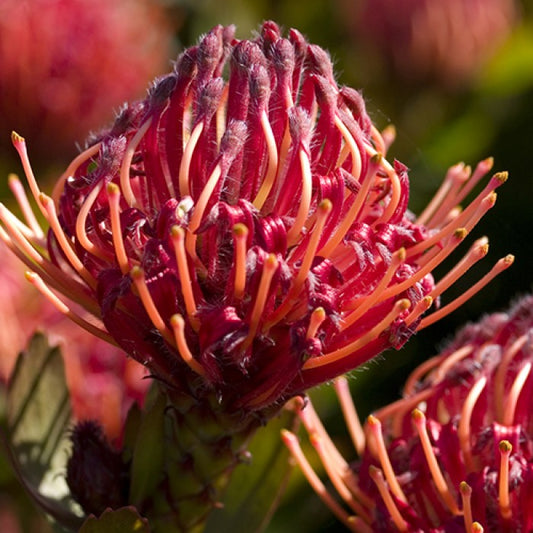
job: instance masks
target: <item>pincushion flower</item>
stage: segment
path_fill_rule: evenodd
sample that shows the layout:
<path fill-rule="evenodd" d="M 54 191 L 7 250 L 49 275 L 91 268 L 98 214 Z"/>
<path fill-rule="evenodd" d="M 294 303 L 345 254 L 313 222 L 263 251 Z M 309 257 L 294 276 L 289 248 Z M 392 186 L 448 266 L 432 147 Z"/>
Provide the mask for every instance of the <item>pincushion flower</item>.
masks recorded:
<path fill-rule="evenodd" d="M 51 156 L 59 157 L 67 151 L 71 153 L 75 142 L 82 142 L 90 130 L 110 121 L 113 113 L 126 99 L 140 98 L 149 80 L 166 70 L 172 39 L 170 26 L 165 22 L 163 10 L 150 0 L 119 0 L 112 2 L 104 0 L 2 0 L 0 7 L 0 76 L 2 80 L 2 90 L 0 96 L 0 122 L 7 128 L 25 132 L 32 146 L 33 153 L 49 163 Z M 1 145 L 5 147 L 7 139 L 3 139 Z"/>
<path fill-rule="evenodd" d="M 531 410 L 531 397 L 533 389 L 533 296 L 525 296 L 507 312 L 489 315 L 476 324 L 470 324 L 463 328 L 443 352 L 422 364 L 407 380 L 402 399 L 383 408 L 369 417 L 363 429 L 359 424 L 345 378 L 337 380 L 336 388 L 360 458 L 352 467 L 344 461 L 326 433 L 311 405 L 298 407 L 301 417 L 334 485 L 347 503 L 348 512 L 328 493 L 308 464 L 293 434 L 286 432 L 284 437 L 322 497 L 350 530 L 364 532 L 425 531 L 508 532 L 525 532 L 533 529 L 533 512 L 530 505 L 533 497 L 533 418 Z"/>
<path fill-rule="evenodd" d="M 458 205 L 492 167 L 492 159 L 483 160 L 473 171 L 465 165 L 452 166 L 439 193 L 418 220 L 407 209 L 409 182 L 406 166 L 384 159 L 392 130 L 379 134 L 366 112 L 363 99 L 354 89 L 337 86 L 328 54 L 293 30 L 284 39 L 275 23 L 266 22 L 255 40 L 236 40 L 233 27 L 216 27 L 180 56 L 172 73 L 155 81 L 146 99 L 124 107 L 112 128 L 89 140 L 86 150 L 76 157 L 58 180 L 51 197 L 41 192 L 31 169 L 23 137 L 12 135 L 39 211 L 50 226 L 44 237 L 19 190 L 16 194 L 28 219 L 23 223 L 2 206 L 3 238 L 34 272 L 28 278 L 72 318 L 102 338 L 119 345 L 171 391 L 197 398 L 216 395 L 221 410 L 250 412 L 281 403 L 308 388 L 350 370 L 388 348 L 401 346 L 415 331 L 450 311 L 459 301 L 420 319 L 442 292 L 488 250 L 486 240 L 477 241 L 464 259 L 436 284 L 430 272 L 456 248 L 496 199 L 495 189 L 506 180 L 506 173 L 496 173 L 461 212 Z M 509 255 L 463 297 L 467 297 L 513 261 Z"/>

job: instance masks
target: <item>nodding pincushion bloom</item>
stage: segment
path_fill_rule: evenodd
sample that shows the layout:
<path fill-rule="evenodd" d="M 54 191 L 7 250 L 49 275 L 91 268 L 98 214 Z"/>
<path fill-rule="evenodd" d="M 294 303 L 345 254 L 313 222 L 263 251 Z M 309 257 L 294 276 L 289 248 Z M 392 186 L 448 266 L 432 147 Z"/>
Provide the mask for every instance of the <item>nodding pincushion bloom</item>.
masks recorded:
<path fill-rule="evenodd" d="M 463 328 L 443 352 L 422 364 L 407 380 L 402 399 L 383 408 L 367 419 L 364 429 L 360 426 L 345 378 L 340 378 L 335 385 L 360 459 L 352 467 L 344 461 L 325 431 L 311 405 L 298 407 L 301 417 L 334 485 L 351 510 L 347 511 L 329 494 L 307 462 L 294 434 L 284 433 L 284 439 L 299 460 L 316 490 L 350 530 L 364 532 L 478 532 L 525 533 L 533 530 L 533 414 L 531 407 L 533 388 L 533 296 L 527 296 L 518 301 L 507 313 L 496 313 Z"/>
<path fill-rule="evenodd" d="M 3 0 L 0 4 L 0 77 L 3 81 L 0 96 L 0 122 L 6 128 L 25 132 L 35 154 L 49 161 L 52 154 L 58 157 L 86 137 L 89 131 L 112 119 L 112 112 L 126 100 L 141 97 L 149 80 L 166 70 L 172 40 L 170 27 L 165 21 L 163 10 L 150 0 L 118 0 L 111 2 L 104 0 Z M 1 145 L 5 146 L 7 140 L 2 139 Z"/>
<path fill-rule="evenodd" d="M 1 242 L 0 249 L 3 254 L 0 282 L 2 305 L 0 309 L 0 383 L 6 384 L 11 377 L 18 355 L 25 347 L 36 329 L 45 330 L 50 344 L 60 346 L 64 361 L 67 384 L 69 390 L 73 421 L 94 420 L 100 425 L 107 439 L 116 444 L 120 441 L 127 413 L 134 402 L 142 406 L 149 384 L 144 367 L 125 355 L 123 351 L 80 328 L 62 314 L 46 299 L 36 297 L 36 291 L 24 280 L 22 264 Z"/>
<path fill-rule="evenodd" d="M 348 13 L 344 20 L 352 25 L 354 36 L 377 49 L 382 57 L 386 58 L 394 71 L 394 75 L 410 81 L 426 82 L 432 80 L 452 88 L 471 78 L 482 65 L 498 48 L 509 34 L 517 18 L 517 7 L 514 0 L 449 0 L 445 2 L 435 2 L 431 0 L 367 0 L 357 7 L 349 0 L 341 3 Z"/>
<path fill-rule="evenodd" d="M 235 40 L 233 27 L 216 27 L 178 58 L 173 72 L 155 81 L 145 100 L 125 106 L 113 126 L 88 141 L 87 149 L 74 159 L 57 182 L 51 197 L 40 191 L 31 169 L 23 137 L 12 135 L 40 213 L 51 227 L 44 238 L 19 190 L 15 193 L 28 216 L 24 224 L 2 207 L 3 237 L 34 272 L 28 278 L 69 315 L 96 335 L 120 346 L 171 391 L 199 398 L 212 395 L 225 412 L 255 411 L 269 407 L 358 366 L 389 347 L 399 348 L 416 330 L 432 322 L 461 302 L 454 302 L 423 319 L 422 315 L 448 286 L 487 251 L 487 240 L 477 241 L 465 258 L 436 284 L 430 272 L 452 252 L 495 201 L 495 189 L 506 180 L 506 173 L 497 173 L 462 211 L 457 207 L 491 168 L 492 160 L 484 160 L 473 170 L 462 164 L 451 168 L 438 195 L 417 220 L 407 209 L 409 186 L 406 166 L 384 159 L 392 135 L 390 129 L 383 135 L 372 125 L 359 92 L 336 84 L 327 52 L 309 43 L 294 29 L 284 39 L 275 23 L 266 22 L 255 40 Z M 507 256 L 463 298 L 467 297 L 513 260 Z M 64 303 L 64 297 L 94 318 L 89 321 Z"/>

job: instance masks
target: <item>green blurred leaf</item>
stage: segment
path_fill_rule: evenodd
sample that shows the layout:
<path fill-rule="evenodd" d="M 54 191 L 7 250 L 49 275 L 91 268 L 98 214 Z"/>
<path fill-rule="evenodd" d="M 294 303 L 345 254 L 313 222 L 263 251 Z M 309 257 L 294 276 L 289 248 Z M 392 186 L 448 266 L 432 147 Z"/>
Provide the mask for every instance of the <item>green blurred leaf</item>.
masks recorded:
<path fill-rule="evenodd" d="M 478 82 L 479 90 L 483 93 L 502 96 L 520 93 L 533 85 L 533 70 L 531 66 L 533 62 L 533 21 L 525 21 L 522 25 L 515 29 L 505 44 L 491 60 L 482 73 Z"/>
<path fill-rule="evenodd" d="M 79 533 L 150 533 L 150 529 L 146 520 L 140 516 L 134 507 L 125 507 L 120 509 L 114 510 L 108 509 L 98 518 L 92 516 L 87 519 L 79 531 Z"/>
<path fill-rule="evenodd" d="M 471 106 L 464 114 L 454 120 L 447 123 L 446 127 L 439 130 L 433 138 L 431 143 L 426 146 L 424 150 L 425 159 L 442 168 L 446 168 L 451 162 L 455 163 L 462 161 L 474 164 L 479 157 L 486 157 L 484 151 L 494 137 L 496 126 L 493 119 L 483 109 Z"/>
<path fill-rule="evenodd" d="M 241 533 L 259 532 L 264 530 L 277 506 L 282 495 L 290 474 L 289 452 L 279 436 L 282 428 L 294 428 L 296 423 L 295 414 L 287 410 L 283 410 L 279 417 L 268 422 L 266 426 L 258 431 L 252 440 L 249 449 L 251 456 L 250 462 L 239 465 L 234 471 L 224 499 L 224 507 L 213 511 L 210 515 L 204 533 L 220 533 L 224 532 Z"/>
<path fill-rule="evenodd" d="M 140 421 L 137 421 L 138 427 L 135 443 L 128 443 L 133 449 L 133 453 L 131 473 L 131 485 L 129 501 L 135 504 L 139 504 L 152 495 L 161 480 L 165 454 L 164 446 L 165 440 L 164 435 L 165 411 L 167 400 L 165 395 L 156 388 L 150 391 L 157 396 L 146 403 L 152 403 L 142 413 Z"/>
<path fill-rule="evenodd" d="M 30 494 L 44 510 L 68 528 L 77 529 L 81 522 L 78 508 L 69 496 L 69 491 L 64 477 L 70 444 L 68 432 L 71 416 L 69 393 L 66 383 L 62 357 L 58 347 L 50 347 L 44 334 L 37 334 L 31 339 L 28 349 L 20 354 L 7 392 L 6 427 L 2 433 L 2 440 L 15 472 Z"/>

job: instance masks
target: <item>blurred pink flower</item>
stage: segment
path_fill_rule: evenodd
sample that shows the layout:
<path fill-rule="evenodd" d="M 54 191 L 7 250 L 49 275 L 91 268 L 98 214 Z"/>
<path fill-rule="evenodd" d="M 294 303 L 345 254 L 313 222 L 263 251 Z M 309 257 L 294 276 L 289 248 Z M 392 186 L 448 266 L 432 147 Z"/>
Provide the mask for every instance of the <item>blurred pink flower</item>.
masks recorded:
<path fill-rule="evenodd" d="M 433 80 L 449 87 L 455 86 L 472 76 L 506 38 L 517 18 L 517 8 L 514 0 L 364 0 L 360 6 L 351 0 L 343 0 L 341 4 L 348 14 L 344 19 L 351 27 L 355 37 L 367 45 L 373 46 L 394 69 L 394 75 L 407 80 L 422 82 Z"/>
<path fill-rule="evenodd" d="M 148 81 L 167 68 L 171 45 L 171 29 L 165 21 L 163 10 L 150 0 L 3 0 L 0 4 L 0 77 L 3 86 L 0 95 L 0 122 L 5 129 L 14 129 L 25 132 L 37 155 L 49 158 L 68 148 L 71 154 L 76 142 L 81 142 L 91 129 L 112 120 L 114 111 L 126 100 L 143 95 Z"/>
<path fill-rule="evenodd" d="M 354 465 L 348 465 L 336 450 L 311 406 L 296 407 L 333 483 L 351 510 L 347 511 L 328 493 L 309 466 L 293 434 L 285 432 L 284 439 L 301 463 L 313 486 L 349 529 L 362 532 L 479 532 L 484 531 L 509 533 L 533 531 L 533 412 L 531 408 L 533 389 L 533 295 L 519 300 L 507 313 L 496 313 L 463 328 L 443 352 L 422 364 L 407 380 L 402 399 L 381 409 L 369 417 L 364 428 L 360 427 L 345 379 L 337 381 L 336 387 L 359 457 Z"/>

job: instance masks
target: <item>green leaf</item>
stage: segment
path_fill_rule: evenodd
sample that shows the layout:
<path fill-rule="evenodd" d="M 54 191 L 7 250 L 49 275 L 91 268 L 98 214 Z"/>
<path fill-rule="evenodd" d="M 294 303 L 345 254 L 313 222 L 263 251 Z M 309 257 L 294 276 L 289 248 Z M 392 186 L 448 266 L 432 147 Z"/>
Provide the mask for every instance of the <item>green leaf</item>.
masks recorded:
<path fill-rule="evenodd" d="M 146 498 L 151 496 L 153 492 L 161 481 L 165 455 L 164 444 L 165 409 L 167 404 L 167 397 L 157 387 L 152 389 L 151 393 L 155 394 L 155 398 L 149 398 L 150 405 L 142 412 L 135 441 L 133 445 L 133 454 L 131 472 L 131 485 L 129 501 L 134 504 L 140 504 Z"/>
<path fill-rule="evenodd" d="M 66 383 L 62 357 L 59 348 L 49 346 L 46 337 L 42 334 L 37 334 L 31 339 L 28 349 L 20 354 L 7 393 L 6 422 L 7 427 L 2 432 L 2 440 L 8 456 L 17 475 L 29 493 L 45 511 L 68 528 L 77 529 L 81 522 L 79 509 L 69 496 L 69 491 L 64 477 L 70 444 L 68 432 L 71 419 L 71 411 L 69 393 Z"/>
<path fill-rule="evenodd" d="M 279 417 L 268 422 L 267 426 L 258 430 L 250 444 L 251 460 L 238 466 L 234 471 L 224 499 L 224 508 L 214 510 L 210 515 L 204 533 L 213 533 L 231 531 L 237 533 L 252 532 L 256 533 L 264 530 L 277 506 L 288 480 L 291 469 L 288 450 L 281 440 L 280 431 L 284 428 L 294 428 L 296 422 L 294 413 L 284 409 Z"/>
<path fill-rule="evenodd" d="M 150 533 L 150 529 L 146 520 L 140 516 L 134 507 L 125 507 L 120 509 L 114 510 L 108 509 L 98 518 L 92 516 L 87 519 L 79 531 L 79 533 Z"/>

